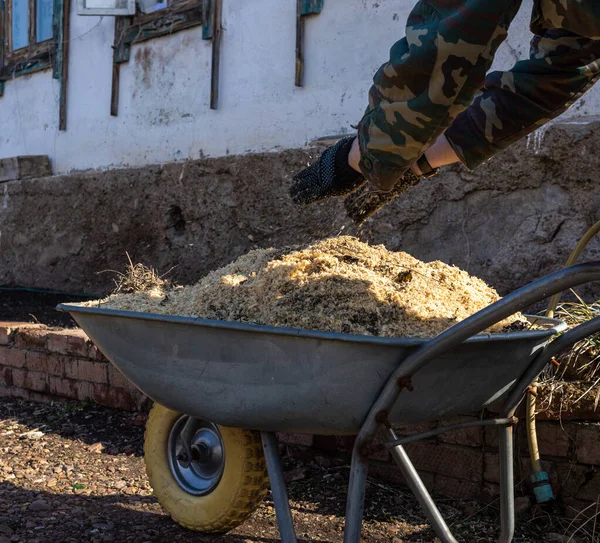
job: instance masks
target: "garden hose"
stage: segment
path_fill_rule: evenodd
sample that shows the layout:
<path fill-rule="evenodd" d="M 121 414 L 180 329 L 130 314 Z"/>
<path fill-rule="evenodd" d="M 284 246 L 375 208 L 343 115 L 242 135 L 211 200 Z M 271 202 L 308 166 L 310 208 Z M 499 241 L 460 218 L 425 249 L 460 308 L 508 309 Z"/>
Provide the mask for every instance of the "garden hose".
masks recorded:
<path fill-rule="evenodd" d="M 542 503 L 553 500 L 554 496 L 549 481 L 548 474 L 542 470 L 536 430 L 536 402 L 537 380 L 529 390 L 527 394 L 526 409 L 526 416 L 528 447 L 533 471 L 532 478 L 534 491 L 537 503 Z M 566 267 L 569 267 L 575 264 L 583 250 L 589 243 L 600 231 L 600 221 L 590 228 L 580 240 L 567 260 Z M 552 318 L 558 305 L 561 293 L 557 293 L 551 298 L 546 312 L 546 316 Z"/>

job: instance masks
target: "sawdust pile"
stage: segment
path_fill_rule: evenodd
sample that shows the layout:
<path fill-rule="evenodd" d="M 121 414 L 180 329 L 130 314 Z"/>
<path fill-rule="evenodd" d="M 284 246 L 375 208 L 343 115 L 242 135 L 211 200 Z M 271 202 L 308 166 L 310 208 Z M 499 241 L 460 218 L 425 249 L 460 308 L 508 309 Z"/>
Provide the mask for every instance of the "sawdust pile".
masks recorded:
<path fill-rule="evenodd" d="M 302 246 L 252 251 L 230 264 L 209 274 L 195 285 L 168 290 L 153 288 L 149 291 L 115 294 L 99 303 L 104 308 L 138 311 L 287 327 L 391 337 L 432 337 L 499 299 L 497 293 L 482 281 L 455 267 L 439 262 L 424 263 L 405 253 L 389 251 L 382 246 L 370 246 L 351 237 L 337 237 Z M 523 318 L 516 314 L 487 332 L 499 332 Z"/>

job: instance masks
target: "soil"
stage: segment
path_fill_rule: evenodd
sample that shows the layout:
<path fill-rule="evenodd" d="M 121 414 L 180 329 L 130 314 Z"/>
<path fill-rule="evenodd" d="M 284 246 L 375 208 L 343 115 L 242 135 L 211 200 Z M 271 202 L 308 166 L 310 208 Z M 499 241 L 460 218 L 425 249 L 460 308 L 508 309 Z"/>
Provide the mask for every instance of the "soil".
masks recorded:
<path fill-rule="evenodd" d="M 183 530 L 164 514 L 153 496 L 145 476 L 142 454 L 145 415 L 127 413 L 97 406 L 78 403 L 56 404 L 38 404 L 4 398 L 0 405 L 0 543 L 169 543 L 173 542 L 268 543 L 279 541 L 273 504 L 269 496 L 251 518 L 230 534 L 219 536 L 205 536 Z M 318 463 L 285 456 L 284 461 L 294 520 L 300 541 L 338 542 L 342 541 L 346 483 L 349 469 L 346 460 L 324 459 Z M 367 543 L 386 541 L 431 543 L 437 541 L 413 497 L 404 489 L 369 478 L 362 540 Z M 498 521 L 497 501 L 489 504 L 441 499 L 437 502 L 460 542 L 486 542 L 496 540 Z M 570 524 L 556 513 L 531 509 L 518 516 L 516 542 L 549 541 L 550 532 L 565 532 Z"/>
<path fill-rule="evenodd" d="M 80 302 L 90 298 L 47 292 L 41 292 L 24 289 L 6 289 L 0 288 L 0 321 L 27 322 L 40 323 L 50 326 L 71 328 L 76 327 L 76 323 L 68 314 L 57 311 L 56 307 L 59 303 L 70 302 Z"/>
<path fill-rule="evenodd" d="M 177 283 L 190 284 L 254 248 L 281 247 L 343 234 L 356 234 L 364 241 L 384 244 L 390 250 L 405 251 L 423 261 L 440 260 L 460 267 L 494 287 L 502 295 L 562 266 L 586 228 L 592 225 L 600 207 L 600 193 L 597 189 L 599 123 L 555 125 L 545 133 L 544 145 L 538 148 L 523 140 L 471 173 L 460 166 L 449 166 L 438 176 L 418 184 L 378 212 L 358 230 L 346 216 L 342 198 L 303 207 L 296 206 L 287 193 L 293 176 L 318 155 L 318 149 L 223 157 L 138 168 L 82 172 L 4 184 L 8 206 L 1 212 L 0 284 L 100 293 L 114 289 L 114 274 L 100 272 L 125 269 L 128 253 L 133 261 L 147 263 Z M 581 257 L 581 262 L 600 258 L 600 238 L 595 239 Z M 586 292 L 590 300 L 600 299 L 600 287 L 596 282 Z"/>

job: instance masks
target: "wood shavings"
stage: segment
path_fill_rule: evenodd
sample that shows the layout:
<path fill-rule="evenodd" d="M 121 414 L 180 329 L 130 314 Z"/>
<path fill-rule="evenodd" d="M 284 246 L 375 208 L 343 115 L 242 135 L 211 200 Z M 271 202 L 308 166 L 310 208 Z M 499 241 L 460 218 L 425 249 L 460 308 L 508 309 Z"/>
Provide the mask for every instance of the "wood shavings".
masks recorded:
<path fill-rule="evenodd" d="M 344 236 L 319 241 L 306 246 L 294 246 L 279 250 L 269 249 L 252 251 L 230 264 L 209 274 L 194 285 L 180 288 L 158 296 L 144 292 L 113 295 L 99 303 L 104 308 L 137 311 L 286 327 L 378 336 L 428 338 L 436 335 L 499 299 L 498 294 L 481 280 L 456 267 L 439 262 L 424 263 L 406 253 L 389 251 L 383 246 L 370 246 L 352 237 Z M 515 315 L 486 331 L 500 332 L 523 318 Z"/>

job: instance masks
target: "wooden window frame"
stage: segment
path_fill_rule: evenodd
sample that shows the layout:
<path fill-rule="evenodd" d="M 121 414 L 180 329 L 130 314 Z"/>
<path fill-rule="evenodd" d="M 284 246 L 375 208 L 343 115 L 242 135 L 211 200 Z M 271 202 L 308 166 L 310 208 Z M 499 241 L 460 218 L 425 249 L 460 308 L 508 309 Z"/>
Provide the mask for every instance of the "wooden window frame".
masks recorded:
<path fill-rule="evenodd" d="M 130 58 L 131 45 L 170 34 L 197 26 L 205 25 L 207 18 L 207 7 L 211 3 L 204 0 L 183 0 L 175 3 L 171 6 L 148 14 L 139 13 L 133 16 L 117 17 L 115 25 L 115 61 L 119 63 L 128 62 Z"/>
<path fill-rule="evenodd" d="M 66 111 L 68 68 L 70 0 L 53 0 L 52 38 L 36 43 L 36 27 L 37 23 L 36 0 L 28 0 L 29 4 L 28 33 L 29 45 L 12 52 L 12 0 L 0 0 L 0 97 L 4 96 L 4 83 L 14 77 L 52 68 L 53 78 L 58 80 L 60 85 L 59 110 L 59 130 L 66 130 Z"/>
<path fill-rule="evenodd" d="M 37 12 L 37 0 L 28 0 L 28 39 L 29 45 L 13 51 L 12 46 L 12 10 L 14 0 L 3 0 L 4 9 L 0 21 L 0 34 L 2 41 L 0 64 L 0 76 L 8 76 L 12 77 L 50 68 L 52 64 L 52 56 L 56 46 L 56 27 L 53 15 L 53 36 L 47 40 L 37 43 L 36 38 Z M 55 10 L 58 2 L 54 1 Z"/>
<path fill-rule="evenodd" d="M 215 33 L 215 12 L 219 8 L 221 0 L 178 0 L 166 8 L 147 14 L 139 13 L 133 16 L 117 17 L 115 23 L 112 88 L 111 93 L 111 107 L 110 112 L 112 116 L 118 116 L 120 65 L 130 60 L 132 45 L 171 34 L 183 30 L 199 26 L 203 26 L 203 39 L 213 40 L 213 34 L 220 34 L 220 11 L 218 15 L 219 24 Z"/>

